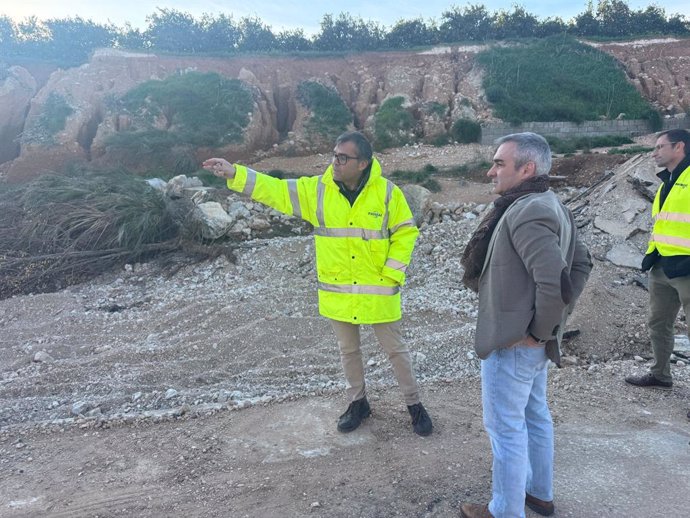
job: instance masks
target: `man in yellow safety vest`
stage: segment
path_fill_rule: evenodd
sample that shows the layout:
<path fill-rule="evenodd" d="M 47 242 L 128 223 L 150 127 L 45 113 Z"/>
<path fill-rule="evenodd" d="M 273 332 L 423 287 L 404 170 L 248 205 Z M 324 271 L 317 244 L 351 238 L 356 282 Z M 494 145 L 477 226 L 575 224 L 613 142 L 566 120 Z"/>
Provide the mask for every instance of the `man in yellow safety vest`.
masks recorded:
<path fill-rule="evenodd" d="M 670 360 L 674 347 L 674 324 L 682 305 L 687 319 L 690 315 L 690 132 L 682 128 L 663 132 L 658 137 L 652 155 L 657 166 L 665 168 L 657 175 L 662 182 L 656 194 L 652 209 L 653 226 L 646 255 L 643 260 L 642 269 L 649 272 L 650 313 L 648 325 L 655 361 L 648 374 L 625 377 L 626 382 L 636 386 L 668 389 L 672 387 Z"/>
<path fill-rule="evenodd" d="M 320 314 L 329 319 L 338 342 L 350 403 L 345 413 L 340 416 L 337 427 L 340 432 L 354 431 L 371 412 L 365 391 L 364 369 L 360 347 L 360 324 L 370 324 L 380 344 L 387 353 L 410 414 L 414 431 L 420 435 L 429 435 L 432 430 L 432 421 L 419 399 L 419 391 L 409 351 L 403 340 L 400 326 L 401 312 L 400 292 L 418 233 L 412 214 L 400 189 L 382 176 L 380 164 L 373 156 L 371 145 L 361 133 L 352 131 L 340 135 L 336 141 L 331 164 L 322 175 L 291 180 L 280 180 L 218 157 L 205 160 L 202 167 L 227 180 L 228 189 L 246 194 L 252 199 L 286 214 L 302 218 L 314 226 L 319 306 Z"/>

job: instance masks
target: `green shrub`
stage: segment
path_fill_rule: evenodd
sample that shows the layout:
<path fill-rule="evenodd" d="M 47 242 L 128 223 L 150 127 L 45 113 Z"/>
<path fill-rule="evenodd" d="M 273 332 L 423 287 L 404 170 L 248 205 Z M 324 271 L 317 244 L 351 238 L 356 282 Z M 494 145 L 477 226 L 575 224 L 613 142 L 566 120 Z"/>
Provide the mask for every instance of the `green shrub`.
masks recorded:
<path fill-rule="evenodd" d="M 24 136 L 26 141 L 38 143 L 49 144 L 54 142 L 54 136 L 65 128 L 66 120 L 75 111 L 63 96 L 56 92 L 51 92 L 46 99 L 38 116 L 25 131 Z"/>
<path fill-rule="evenodd" d="M 126 93 L 119 101 L 118 108 L 130 114 L 133 118 L 138 129 L 152 132 L 156 130 L 167 132 L 174 135 L 176 142 L 199 146 L 218 147 L 230 143 L 241 142 L 244 128 L 249 124 L 249 115 L 254 108 L 252 95 L 241 81 L 226 79 L 215 73 L 201 73 L 191 72 L 186 74 L 171 76 L 163 80 L 154 80 L 143 83 Z M 165 129 L 160 129 L 162 121 Z"/>
<path fill-rule="evenodd" d="M 443 118 L 447 114 L 448 110 L 448 106 L 445 104 L 433 101 L 425 103 L 422 107 L 422 111 L 427 115 L 434 115 L 439 118 Z"/>
<path fill-rule="evenodd" d="M 374 138 L 376 146 L 380 149 L 401 146 L 410 143 L 413 139 L 412 131 L 415 124 L 415 120 L 412 114 L 403 107 L 404 97 L 400 96 L 396 96 L 388 99 L 382 103 L 374 117 Z"/>
<path fill-rule="evenodd" d="M 493 104 L 498 104 L 504 101 L 507 96 L 506 90 L 503 86 L 495 84 L 490 85 L 485 87 L 485 93 L 487 101 Z"/>
<path fill-rule="evenodd" d="M 481 137 L 481 127 L 478 122 L 468 119 L 461 118 L 455 121 L 451 129 L 451 135 L 457 142 L 464 143 L 475 143 L 480 141 Z"/>
<path fill-rule="evenodd" d="M 647 118 L 651 107 L 627 80 L 623 71 L 614 58 L 592 47 L 580 43 L 571 37 L 560 35 L 526 43 L 509 46 L 494 47 L 477 55 L 477 60 L 484 68 L 486 73 L 483 85 L 487 99 L 493 106 L 496 115 L 505 121 L 568 121 L 579 122 L 602 118 L 613 119 L 621 113 L 632 119 Z"/>
<path fill-rule="evenodd" d="M 297 100 L 312 112 L 305 128 L 309 134 L 320 136 L 330 142 L 346 130 L 353 120 L 351 113 L 335 89 L 326 86 L 316 81 L 302 81 L 297 88 Z"/>
<path fill-rule="evenodd" d="M 65 128 L 65 124 L 67 119 L 74 111 L 63 96 L 55 92 L 51 92 L 48 97 L 44 105 L 41 119 L 44 126 L 50 135 L 54 135 Z"/>

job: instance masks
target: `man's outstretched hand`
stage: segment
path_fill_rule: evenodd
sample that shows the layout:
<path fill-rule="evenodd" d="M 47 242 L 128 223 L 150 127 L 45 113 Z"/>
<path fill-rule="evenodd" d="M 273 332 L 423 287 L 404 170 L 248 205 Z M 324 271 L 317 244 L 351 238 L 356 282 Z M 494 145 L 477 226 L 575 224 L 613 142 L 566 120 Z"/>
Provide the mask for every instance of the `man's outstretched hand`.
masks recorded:
<path fill-rule="evenodd" d="M 215 176 L 223 178 L 230 179 L 234 178 L 236 170 L 233 164 L 231 164 L 226 160 L 222 158 L 211 158 L 203 162 L 202 167 L 206 170 L 212 172 Z"/>

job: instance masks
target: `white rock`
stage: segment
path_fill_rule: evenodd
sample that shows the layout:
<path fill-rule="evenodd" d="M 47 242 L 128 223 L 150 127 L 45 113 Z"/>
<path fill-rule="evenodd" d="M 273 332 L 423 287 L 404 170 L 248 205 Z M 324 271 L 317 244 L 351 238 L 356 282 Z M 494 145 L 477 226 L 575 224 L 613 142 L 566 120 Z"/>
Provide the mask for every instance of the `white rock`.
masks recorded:
<path fill-rule="evenodd" d="M 35 353 L 33 360 L 34 362 L 51 363 L 54 361 L 54 358 L 51 356 L 45 351 L 39 351 Z"/>
<path fill-rule="evenodd" d="M 71 409 L 71 413 L 74 415 L 82 415 L 86 413 L 91 407 L 89 403 L 85 401 L 78 401 L 73 403 Z"/>
<path fill-rule="evenodd" d="M 178 395 L 178 391 L 172 388 L 171 388 L 166 391 L 164 398 L 167 400 L 171 399 L 177 396 Z"/>
<path fill-rule="evenodd" d="M 147 183 L 152 187 L 157 190 L 163 192 L 165 192 L 167 185 L 167 183 L 163 180 L 159 178 L 150 178 L 152 179 L 147 179 L 146 182 Z"/>
<path fill-rule="evenodd" d="M 201 230 L 204 237 L 208 239 L 216 239 L 224 235 L 233 223 L 233 218 L 229 216 L 218 202 L 206 202 L 197 205 L 194 214 L 194 218 L 202 224 Z"/>

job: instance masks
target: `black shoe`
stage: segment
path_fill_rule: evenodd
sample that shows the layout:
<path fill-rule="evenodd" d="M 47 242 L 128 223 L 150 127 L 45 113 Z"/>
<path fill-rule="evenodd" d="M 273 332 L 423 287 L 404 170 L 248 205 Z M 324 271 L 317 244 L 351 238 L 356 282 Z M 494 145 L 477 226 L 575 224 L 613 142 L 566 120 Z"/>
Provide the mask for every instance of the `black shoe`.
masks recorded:
<path fill-rule="evenodd" d="M 672 382 L 662 381 L 656 378 L 652 373 L 647 373 L 649 374 L 638 376 L 629 376 L 625 378 L 625 382 L 636 386 L 645 387 L 649 387 L 665 389 L 670 389 L 673 384 Z"/>
<path fill-rule="evenodd" d="M 340 416 L 338 421 L 337 428 L 340 432 L 346 433 L 354 430 L 359 427 L 363 419 L 370 416 L 370 406 L 365 396 L 364 398 L 351 402 L 345 413 Z"/>
<path fill-rule="evenodd" d="M 555 507 L 552 501 L 544 501 L 530 495 L 526 493 L 526 497 L 525 502 L 526 506 L 538 514 L 542 516 L 549 516 L 553 515 L 555 511 Z"/>
<path fill-rule="evenodd" d="M 409 412 L 412 417 L 412 423 L 414 432 L 421 436 L 427 436 L 431 434 L 432 430 L 432 422 L 430 417 L 421 403 L 407 406 Z"/>

